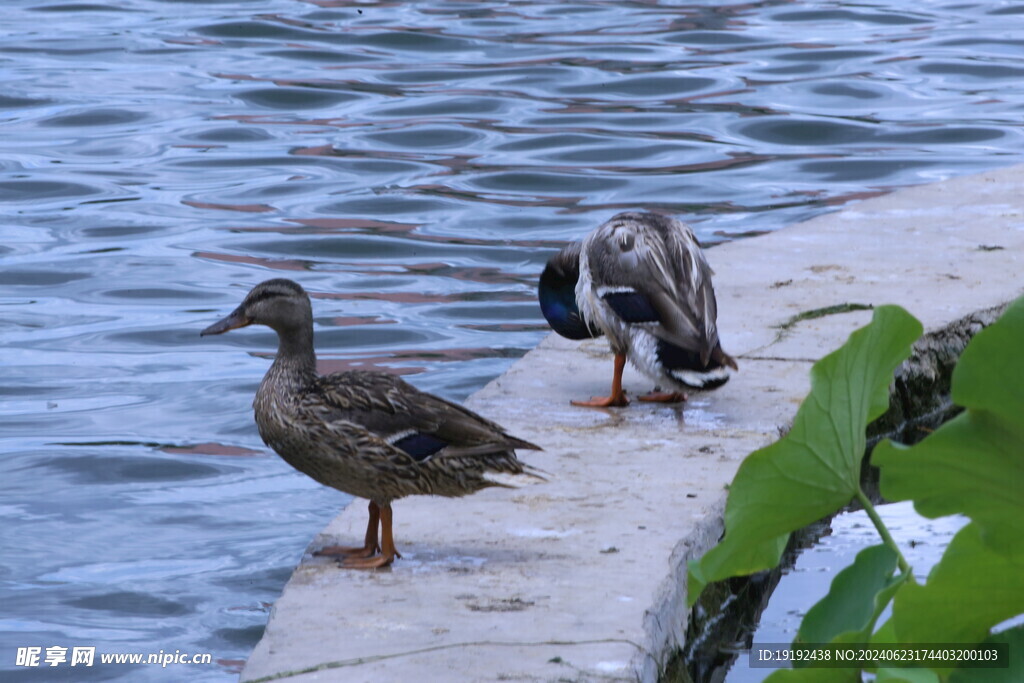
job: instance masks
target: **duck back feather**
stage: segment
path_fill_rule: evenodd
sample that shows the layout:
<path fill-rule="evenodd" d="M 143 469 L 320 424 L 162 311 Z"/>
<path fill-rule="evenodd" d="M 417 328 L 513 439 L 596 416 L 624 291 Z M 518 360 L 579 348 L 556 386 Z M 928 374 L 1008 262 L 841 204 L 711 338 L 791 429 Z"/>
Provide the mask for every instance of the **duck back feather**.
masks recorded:
<path fill-rule="evenodd" d="M 711 389 L 725 383 L 729 377 L 726 367 L 737 368 L 735 361 L 721 349 L 717 328 L 717 304 L 711 281 L 713 273 L 692 231 L 683 222 L 670 217 L 640 212 L 619 213 L 593 231 L 582 242 L 571 244 L 550 259 L 541 278 L 539 293 L 542 309 L 552 328 L 561 335 L 575 340 L 607 334 L 614 353 L 624 353 L 637 368 L 659 382 L 695 389 Z"/>

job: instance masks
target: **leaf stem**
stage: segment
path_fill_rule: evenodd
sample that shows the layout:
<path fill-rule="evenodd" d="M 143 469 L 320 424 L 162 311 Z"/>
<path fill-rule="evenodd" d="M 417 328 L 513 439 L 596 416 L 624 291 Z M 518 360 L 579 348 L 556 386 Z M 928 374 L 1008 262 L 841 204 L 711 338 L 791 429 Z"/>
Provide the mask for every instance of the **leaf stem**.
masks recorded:
<path fill-rule="evenodd" d="M 890 547 L 896 554 L 900 571 L 905 574 L 910 574 L 911 567 L 895 542 L 876 509 L 862 489 L 858 485 L 856 495 L 857 498 L 863 506 L 865 511 L 875 526 L 884 543 Z M 913 580 L 912 574 L 908 579 Z"/>

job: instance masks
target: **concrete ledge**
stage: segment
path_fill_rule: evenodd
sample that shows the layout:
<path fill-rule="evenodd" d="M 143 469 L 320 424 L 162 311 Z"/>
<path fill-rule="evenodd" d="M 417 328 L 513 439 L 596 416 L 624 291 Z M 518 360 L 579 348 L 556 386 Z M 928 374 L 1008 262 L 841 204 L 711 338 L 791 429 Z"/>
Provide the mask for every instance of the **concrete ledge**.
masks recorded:
<path fill-rule="evenodd" d="M 769 235 L 719 246 L 708 253 L 715 271 L 724 348 L 739 357 L 741 370 L 727 386 L 678 406 L 635 405 L 623 410 L 574 409 L 567 401 L 607 391 L 612 367 L 606 344 L 599 340 L 578 344 L 550 336 L 466 404 L 545 448 L 544 453 L 523 453 L 524 460 L 551 473 L 549 483 L 513 491 L 487 491 L 465 499 L 411 498 L 395 503 L 395 539 L 404 556 L 392 569 L 370 573 L 339 570 L 333 562 L 306 555 L 275 606 L 265 634 L 248 661 L 241 680 L 491 680 L 656 680 L 686 632 L 685 585 L 687 560 L 706 551 L 720 537 L 726 485 L 745 455 L 773 441 L 788 424 L 808 389 L 808 367 L 871 318 L 870 310 L 832 315 L 781 327 L 802 312 L 845 303 L 904 305 L 932 332 L 1014 299 L 1024 291 L 1024 195 L 1024 166 L 895 192 Z M 365 505 L 346 508 L 309 547 L 361 539 L 365 524 Z M 627 372 L 625 386 L 633 395 L 650 389 L 649 381 Z M 933 335 L 937 356 L 950 358 L 960 351 Z M 990 312 L 962 323 L 967 334 L 995 316 Z M 931 363 L 914 377 L 938 378 Z"/>

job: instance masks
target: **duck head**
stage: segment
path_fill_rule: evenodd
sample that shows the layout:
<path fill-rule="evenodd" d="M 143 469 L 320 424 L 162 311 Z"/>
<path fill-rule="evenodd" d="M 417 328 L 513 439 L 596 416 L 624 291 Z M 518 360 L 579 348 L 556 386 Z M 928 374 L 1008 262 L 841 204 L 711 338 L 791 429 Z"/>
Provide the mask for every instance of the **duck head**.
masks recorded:
<path fill-rule="evenodd" d="M 200 334 L 202 336 L 225 333 L 231 330 L 254 324 L 262 324 L 274 329 L 279 335 L 286 336 L 312 327 L 312 312 L 309 297 L 303 288 L 297 283 L 288 279 L 279 278 L 265 281 L 255 286 L 247 295 L 241 304 L 227 316 L 204 329 Z"/>
<path fill-rule="evenodd" d="M 597 327 L 587 323 L 581 315 L 576 298 L 575 290 L 580 275 L 579 262 L 582 243 L 577 242 L 569 245 L 550 258 L 541 276 L 538 287 L 538 296 L 543 315 L 554 330 L 563 337 L 576 340 L 599 337 L 603 334 Z"/>

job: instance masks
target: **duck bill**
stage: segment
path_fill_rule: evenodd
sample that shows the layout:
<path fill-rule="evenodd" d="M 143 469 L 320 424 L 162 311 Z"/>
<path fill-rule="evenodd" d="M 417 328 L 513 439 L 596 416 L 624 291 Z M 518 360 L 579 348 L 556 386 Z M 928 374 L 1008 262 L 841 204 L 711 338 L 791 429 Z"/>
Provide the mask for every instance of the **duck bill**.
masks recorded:
<path fill-rule="evenodd" d="M 253 322 L 244 313 L 240 306 L 230 314 L 201 331 L 200 336 L 204 336 L 224 333 L 228 331 L 250 325 Z"/>

